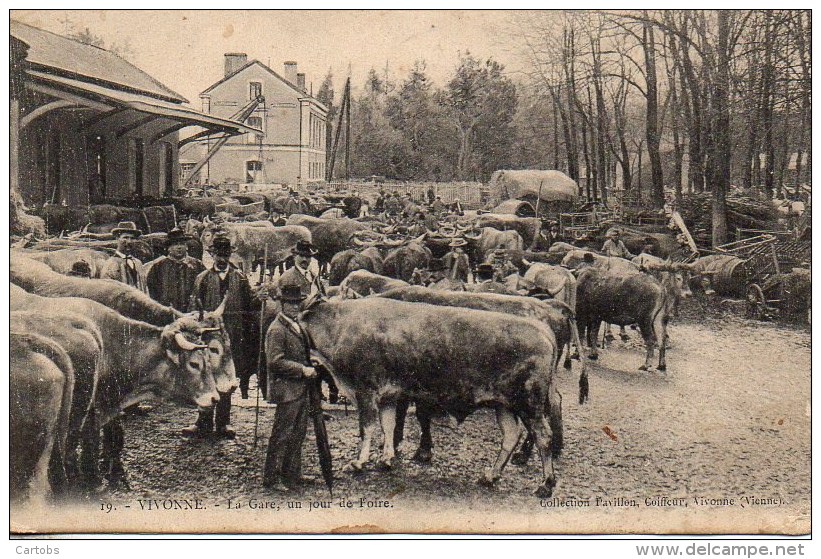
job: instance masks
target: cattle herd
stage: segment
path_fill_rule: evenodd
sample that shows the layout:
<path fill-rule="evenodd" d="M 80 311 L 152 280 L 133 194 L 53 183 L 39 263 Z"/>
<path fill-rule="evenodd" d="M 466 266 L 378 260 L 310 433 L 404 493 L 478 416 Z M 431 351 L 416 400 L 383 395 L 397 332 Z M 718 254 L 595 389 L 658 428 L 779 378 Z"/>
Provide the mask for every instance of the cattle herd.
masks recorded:
<path fill-rule="evenodd" d="M 631 261 L 556 241 L 539 251 L 542 223 L 539 219 L 471 212 L 441 213 L 434 228 L 411 210 L 406 217 L 381 215 L 331 219 L 295 213 L 275 225 L 270 221 L 188 221 L 181 225 L 190 236 L 189 255 L 202 257 L 217 234 L 230 238 L 236 263 L 256 285 L 259 277 L 275 283 L 298 240 L 314 244 L 327 296 L 310 300 L 300 316 L 313 341 L 316 359 L 328 369 L 341 390 L 356 403 L 362 429 L 359 453 L 347 469 L 362 470 L 380 425 L 384 441 L 379 464 L 392 467 L 410 402 L 414 402 L 423 437 L 415 458 L 429 461 L 431 416 L 444 411 L 460 421 L 479 407 L 494 408 L 502 437 L 501 450 L 479 483 L 493 485 L 514 452 L 523 426 L 528 436 L 524 449 L 536 447 L 542 459 L 542 480 L 536 494 L 549 497 L 556 483 L 553 461 L 563 445 L 562 408 L 554 377 L 561 362 L 568 370 L 578 358 L 579 402 L 597 397 L 587 378 L 587 359 L 596 359 L 600 323 L 638 327 L 647 349 L 641 370 L 653 369 L 655 349 L 659 354 L 657 370 L 666 370 L 667 323 L 676 313 L 679 300 L 691 294 L 691 266 L 671 263 L 663 254 L 643 254 Z M 99 489 L 100 473 L 122 470 L 123 427 L 119 418 L 124 409 L 151 397 L 208 407 L 239 385 L 221 311 L 184 313 L 159 304 L 139 290 L 98 275 L 114 247 L 109 237 L 84 235 L 18 243 L 11 252 L 11 489 L 14 502 L 30 502 Z M 463 239 L 471 271 L 461 279 L 441 265 L 455 238 Z M 139 238 L 144 262 L 160 255 L 162 232 Z M 497 275 L 488 282 L 477 281 L 477 266 L 491 262 Z M 67 275 L 81 259 L 89 265 L 91 278 Z"/>

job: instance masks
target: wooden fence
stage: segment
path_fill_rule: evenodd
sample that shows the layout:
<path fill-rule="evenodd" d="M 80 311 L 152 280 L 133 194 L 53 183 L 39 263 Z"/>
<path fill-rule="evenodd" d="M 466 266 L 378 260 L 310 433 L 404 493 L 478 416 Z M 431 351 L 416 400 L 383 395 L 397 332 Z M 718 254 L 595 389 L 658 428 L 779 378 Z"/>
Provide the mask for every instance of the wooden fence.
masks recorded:
<path fill-rule="evenodd" d="M 343 182 L 333 182 L 327 184 L 326 189 L 333 191 L 341 191 L 349 188 L 372 201 L 376 199 L 381 187 L 386 193 L 399 192 L 402 196 L 409 192 L 414 201 L 420 203 L 427 203 L 427 191 L 432 187 L 434 195 L 441 196 L 443 203 L 451 203 L 458 199 L 464 209 L 481 209 L 486 203 L 489 195 L 489 191 L 486 186 L 476 182 L 441 182 L 419 183 L 405 183 Z"/>

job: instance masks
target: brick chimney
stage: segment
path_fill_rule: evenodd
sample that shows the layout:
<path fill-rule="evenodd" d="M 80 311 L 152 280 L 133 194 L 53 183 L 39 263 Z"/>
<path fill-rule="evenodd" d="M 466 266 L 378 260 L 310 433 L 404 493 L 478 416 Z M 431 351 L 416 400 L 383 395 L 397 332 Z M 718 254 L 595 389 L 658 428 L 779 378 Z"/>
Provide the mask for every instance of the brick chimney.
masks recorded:
<path fill-rule="evenodd" d="M 226 77 L 232 74 L 247 63 L 247 53 L 225 53 L 224 57 L 225 61 L 224 72 L 224 76 Z"/>
<path fill-rule="evenodd" d="M 297 73 L 297 80 L 296 84 L 298 88 L 299 89 L 304 92 L 306 92 L 306 88 L 305 86 L 306 82 L 306 78 L 305 73 Z"/>
<path fill-rule="evenodd" d="M 292 84 L 296 86 L 297 84 L 297 61 L 285 61 L 284 64 L 284 73 L 283 77 Z"/>

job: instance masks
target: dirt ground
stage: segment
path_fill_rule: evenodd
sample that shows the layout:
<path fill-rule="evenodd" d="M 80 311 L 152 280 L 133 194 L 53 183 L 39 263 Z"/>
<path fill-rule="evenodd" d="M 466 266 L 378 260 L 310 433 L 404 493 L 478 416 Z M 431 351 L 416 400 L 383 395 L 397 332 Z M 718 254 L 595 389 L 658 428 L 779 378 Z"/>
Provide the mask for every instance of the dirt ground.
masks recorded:
<path fill-rule="evenodd" d="M 571 372 L 559 369 L 559 389 L 563 396 L 565 448 L 556 465 L 557 486 L 552 500 L 540 500 L 532 494 L 540 482 L 537 455 L 524 467 L 508 465 L 499 484 L 490 490 L 475 483 L 483 469 L 490 465 L 501 441 L 492 410 L 481 410 L 459 425 L 445 417 L 434 422 L 434 463 L 422 466 L 409 460 L 420 436 L 416 419 L 410 416 L 399 466 L 387 473 L 371 468 L 358 477 L 341 471 L 357 452 L 358 428 L 356 412 L 338 406 L 327 409 L 336 477 L 333 500 L 321 482 L 289 497 L 267 493 L 261 486 L 262 465 L 275 409 L 263 403 L 259 411 L 257 440 L 255 446 L 255 391 L 247 401 L 234 396 L 233 424 L 239 436 L 233 441 L 199 441 L 180 438 L 178 430 L 194 421 L 196 410 L 164 403 L 144 417 L 127 417 L 125 460 L 131 487 L 105 496 L 100 500 L 137 509 L 141 500 L 202 498 L 212 509 L 239 502 L 245 514 L 201 524 L 200 529 L 232 532 L 325 531 L 335 527 L 342 531 L 471 531 L 683 533 L 710 532 L 750 533 L 797 532 L 809 530 L 810 490 L 810 328 L 749 321 L 721 311 L 718 305 L 690 305 L 670 328 L 671 342 L 666 373 L 638 371 L 644 357 L 637 332 L 631 331 L 632 341 L 615 341 L 590 368 L 591 399 L 586 405 L 578 405 L 578 361 Z M 352 525 L 327 516 L 322 520 L 310 502 L 327 501 L 337 511 L 339 498 L 354 501 L 357 511 L 364 497 L 363 512 Z M 248 505 L 262 501 L 286 508 L 286 501 L 300 501 L 313 515 L 276 516 Z M 319 476 L 315 441 L 310 431 L 304 449 L 304 472 Z M 156 524 L 156 518 L 145 523 L 147 532 L 183 529 L 183 525 Z M 367 500 L 389 500 L 389 510 L 368 509 Z M 566 506 L 574 501 L 589 501 L 589 508 Z M 696 319 L 707 308 L 711 316 Z"/>

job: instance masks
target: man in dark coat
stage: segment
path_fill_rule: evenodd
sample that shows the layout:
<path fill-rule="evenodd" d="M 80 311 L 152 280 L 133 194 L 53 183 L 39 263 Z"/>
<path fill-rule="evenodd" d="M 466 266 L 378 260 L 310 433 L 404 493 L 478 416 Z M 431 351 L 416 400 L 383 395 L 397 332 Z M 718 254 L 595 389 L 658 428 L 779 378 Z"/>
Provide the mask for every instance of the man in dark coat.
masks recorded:
<path fill-rule="evenodd" d="M 224 237 L 216 237 L 212 244 L 214 263 L 212 267 L 201 272 L 195 280 L 190 311 L 202 308 L 207 311 L 214 311 L 225 301 L 223 320 L 229 337 L 233 359 L 243 396 L 247 397 L 247 393 L 250 375 L 255 373 L 258 353 L 259 311 L 260 303 L 253 293 L 246 277 L 228 261 L 232 253 L 231 241 Z M 208 435 L 215 430 L 219 437 L 233 439 L 236 434 L 230 426 L 231 393 L 222 394 L 215 407 L 200 409 L 197 421 L 194 425 L 183 430 L 184 436 L 199 437 Z"/>
<path fill-rule="evenodd" d="M 142 262 L 133 255 L 135 239 L 141 236 L 141 232 L 133 221 L 119 222 L 117 227 L 113 229 L 112 233 L 117 240 L 117 248 L 114 254 L 106 261 L 101 270 L 100 275 L 101 279 L 113 279 L 134 287 L 143 292 L 147 292 L 142 266 Z"/>
<path fill-rule="evenodd" d="M 452 249 L 443 258 L 443 263 L 449 279 L 456 281 L 461 281 L 467 284 L 470 267 L 468 256 L 464 251 L 463 247 L 467 246 L 466 240 L 462 238 L 455 238 L 448 246 Z"/>
<path fill-rule="evenodd" d="M 281 311 L 268 328 L 265 339 L 265 350 L 267 358 L 268 392 L 265 399 L 277 405 L 273 426 L 267 449 L 263 477 L 263 487 L 279 492 L 287 492 L 307 481 L 301 474 L 301 453 L 306 434 L 309 414 L 309 382 L 316 382 L 318 372 L 309 357 L 309 338 L 297 320 L 302 303 L 306 298 L 300 285 L 293 283 L 280 284 Z"/>
<path fill-rule="evenodd" d="M 325 294 L 325 290 L 320 280 L 318 275 L 311 271 L 311 260 L 318 254 L 318 250 L 309 242 L 305 241 L 299 241 L 292 249 L 294 261 L 294 265 L 283 273 L 279 281 L 280 286 L 292 284 L 299 286 L 303 294 L 306 298 Z"/>
<path fill-rule="evenodd" d="M 188 311 L 196 277 L 206 269 L 201 261 L 189 256 L 187 243 L 189 238 L 182 230 L 175 228 L 167 234 L 166 245 L 167 256 L 163 256 L 151 263 L 147 275 L 146 281 L 149 294 L 153 299 L 164 305 L 170 306 L 182 312 Z"/>
<path fill-rule="evenodd" d="M 495 270 L 493 264 L 489 263 L 482 263 L 477 267 L 476 278 L 478 283 L 466 286 L 466 291 L 478 293 L 490 293 L 512 295 L 518 294 L 507 288 L 504 283 L 499 282 L 494 279 Z"/>

